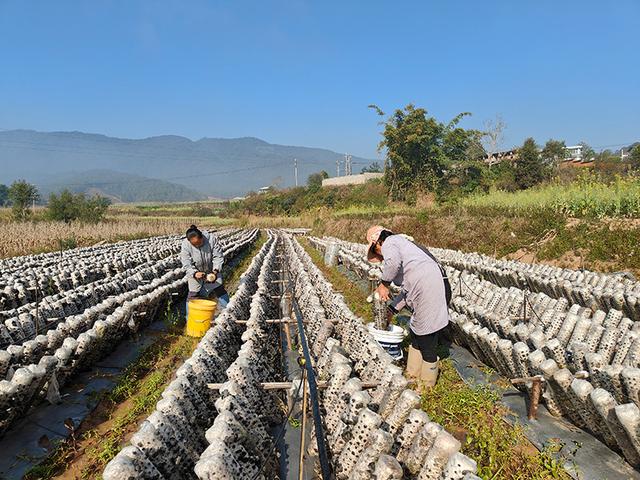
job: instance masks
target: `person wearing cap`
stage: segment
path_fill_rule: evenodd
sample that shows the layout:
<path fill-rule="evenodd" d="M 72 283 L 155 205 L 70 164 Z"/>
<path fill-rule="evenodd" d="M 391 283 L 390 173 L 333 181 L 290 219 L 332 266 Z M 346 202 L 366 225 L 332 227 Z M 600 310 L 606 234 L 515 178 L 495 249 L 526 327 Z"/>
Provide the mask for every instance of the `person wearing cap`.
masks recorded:
<path fill-rule="evenodd" d="M 444 271 L 433 256 L 427 249 L 416 244 L 409 237 L 394 233 L 382 226 L 377 225 L 369 228 L 365 236 L 369 247 L 367 256 L 370 262 L 379 263 L 384 261 L 381 282 L 375 291 L 384 302 L 390 300 L 390 283 L 401 287 L 401 293 L 393 300 L 392 305 L 397 312 L 405 306 L 413 313 L 409 323 L 410 331 L 410 342 L 406 372 L 407 376 L 422 380 L 427 387 L 435 385 L 439 371 L 438 355 L 436 351 L 439 336 L 449 323 L 448 303 L 450 296 L 450 288 Z"/>

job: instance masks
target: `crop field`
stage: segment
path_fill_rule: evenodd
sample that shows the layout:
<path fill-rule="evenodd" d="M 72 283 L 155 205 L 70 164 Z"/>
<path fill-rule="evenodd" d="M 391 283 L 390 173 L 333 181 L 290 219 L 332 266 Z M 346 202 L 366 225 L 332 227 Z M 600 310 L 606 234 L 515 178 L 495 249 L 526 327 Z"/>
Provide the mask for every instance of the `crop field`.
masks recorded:
<path fill-rule="evenodd" d="M 496 191 L 489 194 L 471 196 L 462 200 L 463 206 L 478 207 L 490 207 L 516 211 L 533 211 L 543 209 L 550 209 L 557 214 L 573 217 L 603 218 L 607 217 L 632 218 L 640 218 L 640 180 L 636 177 L 618 178 L 613 182 L 606 184 L 587 176 L 579 181 L 568 184 L 564 184 L 559 182 L 532 189 L 515 192 Z"/>
<path fill-rule="evenodd" d="M 90 246 L 103 241 L 112 242 L 122 240 L 129 240 L 173 233 L 184 230 L 191 223 L 211 227 L 219 227 L 229 224 L 229 221 L 213 217 L 141 217 L 130 215 L 117 215 L 107 221 L 93 224 L 74 222 L 69 223 L 40 220 L 26 222 L 0 221 L 0 258 L 4 258 L 19 255 L 66 250 L 70 248 Z"/>
<path fill-rule="evenodd" d="M 21 454 L 0 464 L 0 478 L 206 479 L 311 478 L 366 479 L 499 479 L 640 478 L 634 469 L 640 467 L 640 329 L 640 283 L 620 275 L 562 269 L 443 249 L 432 249 L 445 268 L 455 293 L 451 306 L 452 357 L 443 359 L 439 385 L 429 390 L 404 376 L 402 360 L 391 356 L 373 337 L 380 320 L 366 300 L 371 283 L 381 276 L 381 268 L 366 261 L 366 246 L 332 237 L 308 236 L 306 229 L 218 229 L 227 264 L 232 299 L 200 341 L 182 335 L 179 309 L 186 297 L 186 280 L 177 256 L 181 238 L 172 234 L 0 260 L 0 447 L 18 452 L 40 412 L 64 411 L 83 374 L 105 364 L 119 345 L 144 335 L 161 318 L 170 326 L 126 367 L 117 383 L 90 410 L 78 418 L 62 416 L 60 428 L 69 432 L 54 445 L 44 445 L 38 458 L 30 459 Z M 541 409 L 548 425 L 557 425 L 559 438 L 568 431 L 579 432 L 589 446 L 585 450 L 548 439 L 540 444 L 530 437 L 538 422 L 516 421 L 501 397 L 508 388 L 524 407 L 536 380 L 542 385 Z M 474 358 L 486 383 L 471 383 L 461 373 L 460 351 Z M 602 455 L 601 470 L 593 469 L 587 452 L 595 448 Z M 509 380 L 528 378 L 513 389 Z"/>

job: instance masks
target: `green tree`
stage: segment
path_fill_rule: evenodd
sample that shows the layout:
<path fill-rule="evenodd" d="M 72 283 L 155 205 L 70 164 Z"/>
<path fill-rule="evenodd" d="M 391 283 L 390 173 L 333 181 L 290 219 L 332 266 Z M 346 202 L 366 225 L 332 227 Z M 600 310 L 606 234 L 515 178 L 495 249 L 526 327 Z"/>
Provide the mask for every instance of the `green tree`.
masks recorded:
<path fill-rule="evenodd" d="M 481 162 L 487 153 L 482 143 L 483 132 L 472 130 L 468 144 L 466 148 L 465 157 L 467 161 L 477 162 Z"/>
<path fill-rule="evenodd" d="M 17 180 L 11 184 L 8 190 L 8 199 L 12 206 L 13 215 L 16 220 L 22 221 L 27 219 L 31 214 L 31 206 L 39 199 L 39 195 L 37 187 L 23 180 Z"/>
<path fill-rule="evenodd" d="M 84 193 L 74 194 L 66 189 L 58 194 L 52 193 L 49 198 L 47 213 L 49 219 L 57 221 L 63 221 L 67 223 L 76 220 L 89 223 L 96 223 L 102 220 L 110 203 L 107 198 L 96 195 L 88 199 Z"/>
<path fill-rule="evenodd" d="M 540 156 L 540 151 L 533 138 L 527 138 L 521 148 L 519 149 L 518 158 L 515 163 L 515 168 L 514 175 L 517 186 L 521 189 L 529 188 L 542 182 L 546 177 L 546 171 Z"/>
<path fill-rule="evenodd" d="M 91 223 L 97 223 L 102 220 L 111 202 L 108 198 L 96 195 L 87 199 L 80 205 L 80 211 L 79 220 Z"/>
<path fill-rule="evenodd" d="M 443 140 L 443 146 L 444 152 L 449 161 L 455 163 L 459 163 L 467 161 L 476 161 L 481 160 L 485 153 L 484 147 L 481 144 L 482 132 L 477 130 L 465 129 L 459 127 L 453 128 L 452 123 L 446 128 Z M 463 114 L 458 118 L 453 120 L 456 123 L 464 116 L 469 114 Z"/>
<path fill-rule="evenodd" d="M 442 186 L 446 188 L 445 175 L 453 162 L 464 160 L 468 146 L 473 140 L 475 132 L 456 127 L 461 119 L 470 113 L 461 113 L 446 125 L 428 114 L 426 110 L 410 104 L 403 109 L 397 109 L 383 124 L 382 139 L 378 146 L 380 151 L 386 150 L 385 173 L 385 182 L 393 199 L 404 200 L 417 189 L 438 192 Z M 384 116 L 384 112 L 375 105 L 369 105 L 379 115 Z"/>
<path fill-rule="evenodd" d="M 550 165 L 554 165 L 558 163 L 563 160 L 566 156 L 566 145 L 564 141 L 549 139 L 546 143 L 541 152 L 541 157 L 544 163 Z"/>
<path fill-rule="evenodd" d="M 319 189 L 322 185 L 322 181 L 327 178 L 329 178 L 329 174 L 323 170 L 322 171 L 314 173 L 308 176 L 307 184 L 310 188 L 314 188 Z"/>
<path fill-rule="evenodd" d="M 590 161 L 595 158 L 596 154 L 596 153 L 593 148 L 583 141 L 578 144 L 582 146 L 583 147 L 582 152 L 582 159 L 585 161 Z"/>
<path fill-rule="evenodd" d="M 361 173 L 381 173 L 384 171 L 383 170 L 379 163 L 377 161 L 361 169 Z"/>
<path fill-rule="evenodd" d="M 5 184 L 0 184 L 0 207 L 4 206 L 7 204 L 8 200 L 8 188 Z"/>
<path fill-rule="evenodd" d="M 58 195 L 54 193 L 50 193 L 47 210 L 47 217 L 52 220 L 57 221 L 64 221 L 65 223 L 69 223 L 77 218 L 79 214 L 75 197 L 69 190 L 65 189 Z"/>
<path fill-rule="evenodd" d="M 636 144 L 635 144 L 630 153 L 629 160 L 629 162 L 631 166 L 634 170 L 640 170 L 640 143 Z"/>

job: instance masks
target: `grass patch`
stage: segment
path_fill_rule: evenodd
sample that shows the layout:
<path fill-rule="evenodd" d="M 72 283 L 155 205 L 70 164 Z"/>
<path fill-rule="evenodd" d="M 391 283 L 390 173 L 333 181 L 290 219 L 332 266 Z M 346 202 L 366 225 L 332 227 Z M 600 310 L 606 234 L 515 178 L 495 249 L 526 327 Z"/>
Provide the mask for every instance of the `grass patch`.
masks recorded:
<path fill-rule="evenodd" d="M 630 218 L 638 218 L 640 214 L 640 179 L 634 176 L 624 177 L 618 177 L 610 182 L 603 182 L 594 175 L 587 174 L 582 176 L 575 182 L 567 183 L 558 181 L 535 188 L 516 192 L 495 191 L 487 194 L 472 196 L 463 199 L 461 203 L 466 206 L 479 207 L 496 207 L 509 209 L 515 211 L 535 211 L 549 208 L 559 214 L 574 217 L 597 218 L 613 217 Z"/>
<path fill-rule="evenodd" d="M 462 452 L 475 460 L 478 464 L 478 475 L 484 479 L 501 480 L 524 479 L 541 480 L 570 478 L 563 468 L 563 460 L 555 458 L 560 446 L 550 443 L 541 453 L 529 443 L 520 425 L 511 425 L 502 419 L 510 412 L 500 401 L 501 394 L 496 388 L 485 384 L 469 385 L 462 380 L 450 360 L 442 360 L 439 380 L 435 387 L 422 392 L 422 409 L 426 411 L 432 420 L 440 424 L 462 442 Z"/>
<path fill-rule="evenodd" d="M 231 295 L 237 289 L 241 276 L 249 266 L 255 256 L 260 250 L 267 240 L 267 236 L 261 232 L 254 243 L 245 250 L 240 256 L 238 261 L 232 265 L 226 265 L 223 268 L 223 274 L 225 281 L 225 287 Z"/>
<path fill-rule="evenodd" d="M 324 264 L 324 260 L 321 253 L 310 245 L 306 238 L 301 238 L 300 242 L 303 247 L 310 256 L 316 265 L 333 285 L 334 289 L 342 294 L 349 308 L 359 317 L 365 320 L 366 323 L 373 321 L 373 314 L 371 305 L 366 302 L 367 295 L 358 288 L 354 288 L 353 283 L 335 268 L 329 267 Z"/>

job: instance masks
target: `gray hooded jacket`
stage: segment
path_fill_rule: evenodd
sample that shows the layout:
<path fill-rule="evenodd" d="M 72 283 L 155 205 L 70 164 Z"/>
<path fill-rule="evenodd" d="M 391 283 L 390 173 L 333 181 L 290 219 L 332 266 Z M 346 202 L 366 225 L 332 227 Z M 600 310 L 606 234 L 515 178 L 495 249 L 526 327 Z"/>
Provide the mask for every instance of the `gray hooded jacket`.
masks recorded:
<path fill-rule="evenodd" d="M 190 292 L 199 292 L 205 284 L 205 279 L 198 280 L 193 275 L 198 272 L 211 273 L 214 271 L 218 271 L 218 278 L 216 283 L 221 282 L 220 274 L 224 261 L 224 257 L 222 248 L 216 236 L 203 230 L 204 242 L 201 247 L 195 247 L 186 238 L 182 240 L 180 256 L 182 266 L 185 270 Z"/>

